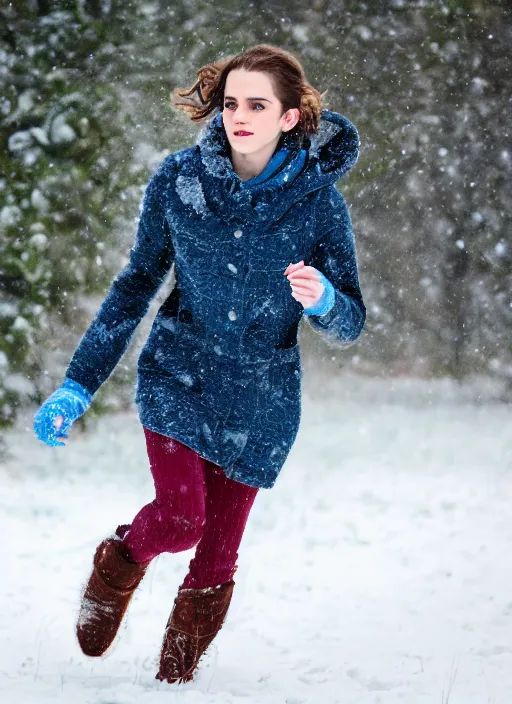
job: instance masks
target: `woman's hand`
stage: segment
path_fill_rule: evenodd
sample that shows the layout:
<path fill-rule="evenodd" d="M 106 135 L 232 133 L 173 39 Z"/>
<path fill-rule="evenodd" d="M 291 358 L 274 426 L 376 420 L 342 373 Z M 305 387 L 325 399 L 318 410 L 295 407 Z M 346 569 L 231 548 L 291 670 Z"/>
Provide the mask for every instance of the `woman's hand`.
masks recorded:
<path fill-rule="evenodd" d="M 315 305 L 320 299 L 324 293 L 325 287 L 321 280 L 321 273 L 314 267 L 305 265 L 303 260 L 295 264 L 290 263 L 284 273 L 291 285 L 292 297 L 301 303 L 305 308 L 309 308 Z"/>
<path fill-rule="evenodd" d="M 44 402 L 35 415 L 33 424 L 35 433 L 38 438 L 50 446 L 65 446 L 65 443 L 61 442 L 61 438 L 68 438 L 67 431 L 75 420 L 85 413 L 92 401 L 91 393 L 74 380 L 66 378 L 61 386 Z"/>

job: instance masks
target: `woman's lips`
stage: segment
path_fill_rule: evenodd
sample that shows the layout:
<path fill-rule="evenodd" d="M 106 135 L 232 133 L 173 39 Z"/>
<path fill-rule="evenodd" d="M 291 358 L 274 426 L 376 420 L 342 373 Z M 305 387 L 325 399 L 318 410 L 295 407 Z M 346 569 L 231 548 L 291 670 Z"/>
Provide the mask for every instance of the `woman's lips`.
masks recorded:
<path fill-rule="evenodd" d="M 251 133 L 243 131 L 236 131 L 238 132 L 234 132 L 234 136 L 237 137 L 252 136 L 253 133 Z"/>

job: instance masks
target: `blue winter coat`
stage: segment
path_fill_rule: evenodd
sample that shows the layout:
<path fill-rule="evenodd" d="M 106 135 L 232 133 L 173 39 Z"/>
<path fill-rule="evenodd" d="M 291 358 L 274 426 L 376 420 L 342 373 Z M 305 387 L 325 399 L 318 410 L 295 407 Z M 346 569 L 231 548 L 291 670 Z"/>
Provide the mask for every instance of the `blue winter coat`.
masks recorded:
<path fill-rule="evenodd" d="M 115 279 L 96 316 L 78 346 L 65 374 L 94 394 L 114 369 L 174 262 L 176 285 L 157 313 L 149 337 L 139 357 L 135 400 L 143 426 L 182 442 L 221 467 L 229 478 L 260 488 L 272 488 L 296 437 L 301 415 L 301 365 L 297 334 L 304 308 L 292 295 L 289 282 L 283 273 L 289 263 L 302 260 L 322 272 L 335 287 L 335 306 L 323 316 L 309 315 L 309 324 L 328 340 L 339 344 L 355 341 L 362 331 L 366 313 L 359 285 L 354 239 L 348 209 L 335 184 L 358 159 L 359 136 L 353 124 L 341 114 L 323 109 L 318 134 L 306 139 L 301 149 L 283 141 L 262 173 L 244 183 L 234 171 L 220 111 L 201 130 L 195 145 L 167 155 L 149 181 L 142 203 L 138 230 L 128 263 Z"/>

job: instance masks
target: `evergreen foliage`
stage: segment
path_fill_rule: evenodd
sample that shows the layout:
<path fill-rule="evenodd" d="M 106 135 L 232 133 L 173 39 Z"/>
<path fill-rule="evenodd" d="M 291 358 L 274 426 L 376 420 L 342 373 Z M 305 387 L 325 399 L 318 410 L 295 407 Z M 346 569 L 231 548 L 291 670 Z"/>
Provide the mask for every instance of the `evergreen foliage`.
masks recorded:
<path fill-rule="evenodd" d="M 112 18 L 87 15 L 85 6 L 74 3 L 49 3 L 61 9 L 47 11 L 41 3 L 17 3 L 2 11 L 0 94 L 0 283 L 0 428 L 13 422 L 17 406 L 32 401 L 39 402 L 48 391 L 44 384 L 45 368 L 41 349 L 52 345 L 52 335 L 60 326 L 73 327 L 83 311 L 78 297 L 103 290 L 120 264 L 109 261 L 109 251 L 115 243 L 114 224 L 126 186 L 130 182 L 122 122 L 111 118 L 119 112 L 119 102 L 114 88 L 101 76 L 115 51 L 110 24 Z"/>

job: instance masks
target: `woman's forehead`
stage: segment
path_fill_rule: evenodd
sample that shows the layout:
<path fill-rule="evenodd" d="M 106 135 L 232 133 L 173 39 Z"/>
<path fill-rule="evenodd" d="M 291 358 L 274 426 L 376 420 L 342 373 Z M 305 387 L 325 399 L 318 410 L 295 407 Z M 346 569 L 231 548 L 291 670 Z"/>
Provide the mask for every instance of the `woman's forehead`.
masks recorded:
<path fill-rule="evenodd" d="M 227 76 L 225 87 L 225 94 L 232 97 L 245 99 L 256 98 L 260 99 L 265 98 L 270 101 L 275 97 L 270 78 L 266 74 L 262 72 L 233 69 Z"/>

